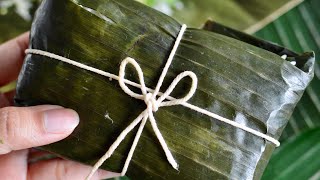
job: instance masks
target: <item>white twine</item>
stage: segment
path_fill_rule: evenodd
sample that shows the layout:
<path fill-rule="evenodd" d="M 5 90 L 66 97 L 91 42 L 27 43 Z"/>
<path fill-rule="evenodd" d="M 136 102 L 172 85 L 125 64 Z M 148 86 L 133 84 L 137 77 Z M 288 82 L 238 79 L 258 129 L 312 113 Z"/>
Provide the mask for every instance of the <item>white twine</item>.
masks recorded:
<path fill-rule="evenodd" d="M 159 107 L 181 105 L 208 116 L 216 119 L 233 126 L 241 129 L 264 139 L 271 142 L 277 146 L 280 146 L 280 142 L 274 138 L 241 124 L 218 115 L 189 103 L 187 101 L 192 98 L 197 88 L 198 80 L 196 74 L 190 71 L 186 71 L 178 75 L 164 93 L 160 92 L 161 86 L 175 55 L 187 26 L 183 25 L 178 36 L 165 66 L 160 77 L 155 90 L 146 87 L 142 70 L 137 62 L 133 59 L 129 57 L 123 60 L 120 66 L 119 76 L 85 65 L 64 57 L 48 52 L 36 49 L 27 49 L 25 54 L 33 54 L 40 55 L 64 62 L 88 71 L 117 80 L 125 93 L 134 98 L 142 100 L 146 103 L 147 107 L 127 128 L 124 129 L 120 135 L 105 154 L 99 160 L 94 166 L 92 170 L 85 180 L 91 179 L 94 174 L 99 168 L 113 153 L 127 135 L 129 133 L 141 122 L 138 131 L 136 135 L 122 171 L 121 174 L 123 177 L 126 173 L 134 152 L 148 118 L 156 135 L 164 151 L 168 161 L 174 169 L 178 170 L 178 165 L 171 153 L 156 123 L 153 113 L 158 111 Z M 192 80 L 192 85 L 187 95 L 181 99 L 177 99 L 170 96 L 171 93 L 179 82 L 186 77 L 190 77 Z M 125 69 L 127 64 L 132 64 L 137 71 L 139 78 L 140 84 L 125 79 Z M 141 89 L 142 94 L 138 94 L 130 90 L 127 84 Z"/>

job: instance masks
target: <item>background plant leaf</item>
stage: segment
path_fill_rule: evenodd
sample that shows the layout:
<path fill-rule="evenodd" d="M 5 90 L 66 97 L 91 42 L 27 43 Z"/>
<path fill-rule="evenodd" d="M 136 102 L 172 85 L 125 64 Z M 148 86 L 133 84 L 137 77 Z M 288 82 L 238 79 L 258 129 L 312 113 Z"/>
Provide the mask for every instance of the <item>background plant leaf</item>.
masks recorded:
<path fill-rule="evenodd" d="M 18 35 L 29 30 L 30 30 L 31 25 L 32 17 L 40 1 L 41 0 L 14 0 L 16 1 L 8 0 L 0 0 L 0 35 L 1 33 L 0 39 L 0 43 L 1 43 L 10 39 L 17 36 Z"/>
<path fill-rule="evenodd" d="M 202 22 L 204 22 L 209 18 L 215 21 L 238 30 L 246 31 L 247 33 L 251 33 L 261 28 L 268 23 L 275 19 L 295 6 L 302 2 L 302 0 L 271 0 L 267 1 L 247 0 L 230 0 L 226 1 L 214 0 L 203 0 L 199 1 L 193 0 L 181 0 L 185 5 L 184 9 L 180 10 L 176 10 L 173 14 L 173 16 L 182 23 L 186 23 L 194 27 L 200 27 Z"/>
<path fill-rule="evenodd" d="M 259 37 L 277 43 L 295 51 L 300 52 L 313 50 L 316 54 L 316 59 L 320 56 L 320 12 L 318 8 L 320 5 L 320 1 L 316 0 L 307 0 L 284 15 L 255 34 Z M 320 63 L 319 58 L 317 59 L 315 67 L 315 77 L 306 91 L 293 114 L 293 115 L 280 140 L 285 140 L 306 130 L 320 126 Z"/>
<path fill-rule="evenodd" d="M 320 180 L 320 160 L 319 156 L 320 152 L 320 142 L 319 144 L 320 136 L 320 127 L 315 129 L 309 130 L 301 134 L 296 137 L 290 139 L 274 152 L 273 156 L 270 161 L 262 178 L 262 180 L 304 180 L 308 179 L 313 180 Z"/>

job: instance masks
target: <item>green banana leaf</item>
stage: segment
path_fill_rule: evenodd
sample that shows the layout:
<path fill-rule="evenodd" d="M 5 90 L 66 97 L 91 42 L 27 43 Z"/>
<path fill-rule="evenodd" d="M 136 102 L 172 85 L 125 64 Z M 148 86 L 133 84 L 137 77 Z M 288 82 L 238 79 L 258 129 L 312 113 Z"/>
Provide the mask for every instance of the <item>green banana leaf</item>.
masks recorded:
<path fill-rule="evenodd" d="M 297 53 L 293 52 L 286 48 L 277 45 L 272 43 L 252 36 L 247 34 L 225 26 L 216 22 L 209 20 L 204 24 L 203 29 L 209 31 L 210 31 L 228 36 L 239 40 L 271 52 L 280 56 L 286 55 L 288 56 L 287 61 L 296 62 L 300 62 L 299 58 L 301 58 Z M 296 65 L 302 67 L 303 65 L 304 64 Z M 308 54 L 305 55 L 308 56 Z"/>
<path fill-rule="evenodd" d="M 272 137 L 278 139 L 296 105 L 313 76 L 314 53 L 305 53 L 300 55 L 289 53 L 288 61 L 282 59 L 279 55 L 272 52 L 221 34 L 197 29 L 189 28 L 185 33 L 161 90 L 163 93 L 174 78 L 180 73 L 186 70 L 192 71 L 197 74 L 199 81 L 197 92 L 189 102 L 195 105 L 267 134 Z M 144 73 L 146 86 L 154 88 L 181 26 L 174 19 L 141 4 L 130 0 L 44 0 L 38 11 L 31 30 L 30 48 L 45 50 L 75 60 L 79 62 L 118 75 L 120 61 L 129 56 L 137 60 Z M 259 179 L 274 149 L 275 145 L 249 133 L 181 106 L 159 108 L 155 115 L 160 130 L 180 167 L 179 171 L 174 170 L 167 161 L 149 123 L 146 126 L 135 152 L 127 174 L 132 179 Z M 65 158 L 92 165 L 104 154 L 120 133 L 127 126 L 146 108 L 144 102 L 130 97 L 119 87 L 118 82 L 47 57 L 28 54 L 18 81 L 15 103 L 20 106 L 28 106 L 42 104 L 56 104 L 75 109 L 80 115 L 80 124 L 72 135 L 65 140 L 41 148 Z M 120 172 L 132 143 L 135 132 L 131 132 L 111 157 L 103 164 L 102 169 Z M 172 96 L 179 97 L 185 95 L 190 86 L 190 80 L 186 79 L 177 86 Z M 137 82 L 137 76 L 134 70 L 129 67 L 127 79 Z M 297 60 L 297 66 L 293 66 L 289 61 Z"/>
<path fill-rule="evenodd" d="M 262 38 L 285 46 L 298 52 L 302 52 L 311 50 L 315 50 L 316 57 L 319 57 L 320 53 L 320 14 L 318 10 L 320 6 L 320 1 L 316 0 L 305 0 L 304 2 L 281 17 L 255 34 Z M 313 128 L 320 127 L 320 60 L 317 58 L 315 66 L 315 77 L 306 91 L 291 118 L 288 125 L 282 135 L 281 140 L 285 140 L 293 136 L 299 135 L 300 133 Z"/>
<path fill-rule="evenodd" d="M 286 179 L 295 180 L 304 180 L 302 179 L 318 180 L 320 177 L 320 160 L 319 156 L 320 152 L 320 145 L 319 141 L 320 135 L 320 128 L 316 128 L 305 132 L 294 138 L 292 138 L 278 149 L 275 152 L 269 163 L 269 164 L 261 180 L 275 180 L 273 179 L 282 180 L 288 180 Z"/>

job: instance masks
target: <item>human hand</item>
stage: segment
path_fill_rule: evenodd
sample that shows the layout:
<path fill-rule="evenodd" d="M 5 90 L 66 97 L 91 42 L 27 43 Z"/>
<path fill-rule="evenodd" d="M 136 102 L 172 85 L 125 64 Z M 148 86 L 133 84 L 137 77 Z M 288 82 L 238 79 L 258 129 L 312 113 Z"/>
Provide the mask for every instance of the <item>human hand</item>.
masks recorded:
<path fill-rule="evenodd" d="M 90 171 L 91 167 L 67 160 L 57 159 L 46 160 L 32 163 L 28 161 L 30 157 L 38 156 L 41 152 L 28 150 L 28 148 L 36 147 L 52 143 L 63 139 L 70 135 L 79 123 L 79 119 L 78 115 L 75 111 L 58 106 L 51 105 L 47 105 L 31 107 L 8 107 L 12 105 L 14 93 L 0 94 L 0 179 L 21 180 L 32 180 L 41 179 L 51 180 L 58 179 L 84 179 Z M 25 55 L 24 51 L 28 46 L 28 40 L 29 34 L 26 33 L 0 46 L 0 87 L 16 79 L 20 70 Z M 117 176 L 117 174 L 101 170 L 94 175 L 93 179 L 103 179 Z"/>

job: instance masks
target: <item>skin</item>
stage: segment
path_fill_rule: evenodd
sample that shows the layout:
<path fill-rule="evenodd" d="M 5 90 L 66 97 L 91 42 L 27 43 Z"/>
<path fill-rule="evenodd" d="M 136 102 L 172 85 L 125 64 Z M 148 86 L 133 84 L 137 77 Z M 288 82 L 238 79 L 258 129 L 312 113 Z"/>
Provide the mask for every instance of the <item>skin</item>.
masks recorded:
<path fill-rule="evenodd" d="M 58 106 L 50 105 L 46 105 L 31 107 L 12 107 L 14 92 L 10 92 L 5 94 L 0 94 L 0 171 L 1 179 L 20 180 L 40 180 L 44 179 L 51 180 L 65 180 L 84 179 L 91 170 L 91 167 L 74 162 L 57 158 L 53 159 L 33 162 L 32 159 L 41 157 L 47 153 L 35 150 L 30 148 L 36 147 L 56 142 L 69 136 L 79 123 L 79 117 L 75 111 Z M 26 33 L 1 45 L 0 46 L 0 87 L 12 81 L 17 79 L 25 55 L 24 51 L 28 47 L 29 33 Z M 99 170 L 92 179 L 104 179 L 118 176 L 118 174 L 101 170 Z"/>

